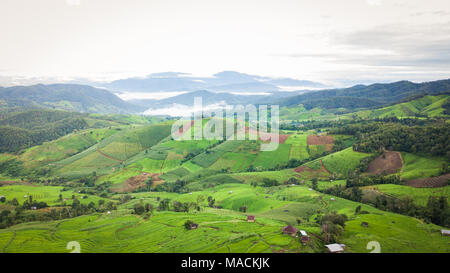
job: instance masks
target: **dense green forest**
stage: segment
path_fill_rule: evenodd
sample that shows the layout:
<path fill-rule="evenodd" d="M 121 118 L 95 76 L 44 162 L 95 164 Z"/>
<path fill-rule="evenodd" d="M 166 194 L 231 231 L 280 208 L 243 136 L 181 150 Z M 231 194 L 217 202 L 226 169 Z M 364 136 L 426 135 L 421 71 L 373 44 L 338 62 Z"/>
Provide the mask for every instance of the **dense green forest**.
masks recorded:
<path fill-rule="evenodd" d="M 355 124 L 333 129 L 333 133 L 353 135 L 359 140 L 353 146 L 355 151 L 366 152 L 374 152 L 378 151 L 382 148 L 399 151 L 428 154 L 438 156 L 446 156 L 450 160 L 450 125 L 445 122 L 436 123 L 432 125 L 418 126 L 410 126 L 393 123 L 388 123 L 375 122 L 364 125 Z"/>

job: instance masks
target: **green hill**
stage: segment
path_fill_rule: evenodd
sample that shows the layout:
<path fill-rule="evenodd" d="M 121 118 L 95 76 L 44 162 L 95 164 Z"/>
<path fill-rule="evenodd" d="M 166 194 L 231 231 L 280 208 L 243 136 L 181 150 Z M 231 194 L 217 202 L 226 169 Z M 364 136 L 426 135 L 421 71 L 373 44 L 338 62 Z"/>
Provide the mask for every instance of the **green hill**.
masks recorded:
<path fill-rule="evenodd" d="M 405 117 L 426 116 L 430 117 L 445 116 L 445 108 L 442 106 L 449 102 L 450 96 L 448 95 L 440 95 L 438 96 L 425 96 L 419 99 L 382 108 L 373 110 L 366 110 L 353 113 L 345 115 L 350 116 L 356 115 L 362 118 L 375 118 L 398 117 L 398 118 Z"/>

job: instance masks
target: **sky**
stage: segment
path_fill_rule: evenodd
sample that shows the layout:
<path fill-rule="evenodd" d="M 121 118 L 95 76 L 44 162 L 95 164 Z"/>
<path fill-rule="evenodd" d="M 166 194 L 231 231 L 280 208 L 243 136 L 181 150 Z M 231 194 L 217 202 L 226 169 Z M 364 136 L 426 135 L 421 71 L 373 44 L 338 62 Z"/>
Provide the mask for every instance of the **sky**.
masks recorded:
<path fill-rule="evenodd" d="M 220 71 L 227 70 L 272 77 L 289 77 L 297 79 L 317 81 L 338 86 L 361 83 L 407 80 L 418 82 L 450 78 L 450 0 L 317 0 L 313 1 L 287 0 L 100 0 L 0 0 L 0 84 L 13 80 L 19 82 L 30 78 L 43 81 L 64 81 L 80 78 L 88 78 L 92 80 L 111 80 L 168 71 L 186 72 L 196 76 L 209 76 Z"/>

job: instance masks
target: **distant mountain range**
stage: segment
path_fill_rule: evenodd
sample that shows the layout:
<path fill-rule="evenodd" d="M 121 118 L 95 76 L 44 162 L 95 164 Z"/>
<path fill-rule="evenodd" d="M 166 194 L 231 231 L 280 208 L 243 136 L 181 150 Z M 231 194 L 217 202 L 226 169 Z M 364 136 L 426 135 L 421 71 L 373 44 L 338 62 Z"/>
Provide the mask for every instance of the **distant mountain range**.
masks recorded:
<path fill-rule="evenodd" d="M 276 104 L 289 107 L 301 104 L 307 109 L 316 108 L 331 109 L 344 108 L 348 110 L 367 108 L 377 108 L 413 99 L 418 96 L 443 94 L 450 92 L 450 79 L 430 82 L 420 83 L 414 83 L 407 81 L 403 81 L 386 84 L 358 85 L 349 88 L 314 91 L 290 92 L 277 91 L 262 95 L 257 93 L 250 95 L 237 95 L 240 93 L 212 92 L 207 90 L 193 91 L 161 100 L 148 99 L 124 101 L 110 91 L 85 85 L 69 84 L 59 84 L 45 85 L 41 84 L 29 86 L 17 86 L 5 88 L 0 87 L 0 108 L 11 107 L 38 108 L 46 108 L 79 112 L 98 113 L 142 113 L 149 109 L 169 108 L 177 105 L 192 106 L 195 97 L 202 97 L 203 106 L 220 103 L 225 103 L 230 105 L 241 104 Z M 236 81 L 245 82 L 250 75 L 238 74 Z M 220 77 L 226 80 L 230 75 L 226 71 Z M 161 77 L 172 76 L 164 73 Z M 238 83 L 233 85 L 237 86 L 242 84 Z"/>
<path fill-rule="evenodd" d="M 300 104 L 304 104 L 306 108 L 320 107 L 330 109 L 343 107 L 348 109 L 352 109 L 392 104 L 405 101 L 424 94 L 435 95 L 450 92 L 450 79 L 420 83 L 415 83 L 408 81 L 402 81 L 384 84 L 358 85 L 349 88 L 322 90 L 303 94 L 287 98 L 280 99 L 274 102 L 283 106 L 292 106 Z"/>
<path fill-rule="evenodd" d="M 97 86 L 104 87 L 113 91 L 133 91 L 144 92 L 167 91 L 191 91 L 202 90 L 232 92 L 273 92 L 283 90 L 283 86 L 290 87 L 296 87 L 300 89 L 319 88 L 325 88 L 326 86 L 320 83 L 316 82 L 286 78 L 279 79 L 246 74 L 233 71 L 225 71 L 215 74 L 211 77 L 192 77 L 188 74 L 174 72 L 170 72 L 151 74 L 144 78 L 131 78 L 118 80 L 108 83 L 96 83 Z"/>

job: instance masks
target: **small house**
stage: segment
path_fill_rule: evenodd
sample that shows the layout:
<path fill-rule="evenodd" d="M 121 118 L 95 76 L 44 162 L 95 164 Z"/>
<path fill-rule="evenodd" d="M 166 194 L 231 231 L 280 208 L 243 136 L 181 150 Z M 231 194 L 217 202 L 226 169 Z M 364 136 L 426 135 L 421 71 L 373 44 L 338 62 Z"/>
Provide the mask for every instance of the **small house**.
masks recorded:
<path fill-rule="evenodd" d="M 229 191 L 229 194 L 232 194 L 232 191 Z"/>
<path fill-rule="evenodd" d="M 247 222 L 255 222 L 255 216 L 251 215 L 248 215 L 247 218 Z"/>
<path fill-rule="evenodd" d="M 282 234 L 287 234 L 293 236 L 293 237 L 297 236 L 298 230 L 298 229 L 290 225 L 283 227 L 282 232 L 284 233 Z"/>
<path fill-rule="evenodd" d="M 31 209 L 32 210 L 37 210 L 37 207 L 36 206 L 32 206 Z"/>
<path fill-rule="evenodd" d="M 193 229 L 197 229 L 198 228 L 198 224 L 192 223 L 194 224 L 190 224 L 190 229 L 192 230 Z"/>
<path fill-rule="evenodd" d="M 301 230 L 300 229 L 301 241 L 301 242 L 307 244 L 305 243 L 309 242 L 309 238 L 310 239 L 307 233 L 305 232 L 307 231 Z"/>
<path fill-rule="evenodd" d="M 335 198 L 330 198 L 330 199 L 332 202 L 335 201 Z"/>
<path fill-rule="evenodd" d="M 450 236 L 450 230 L 441 230 L 441 235 L 444 236 Z"/>
<path fill-rule="evenodd" d="M 333 244 L 325 245 L 325 246 L 328 250 L 329 253 L 344 253 L 345 249 L 345 245 L 343 244 L 335 244 L 337 243 Z"/>

